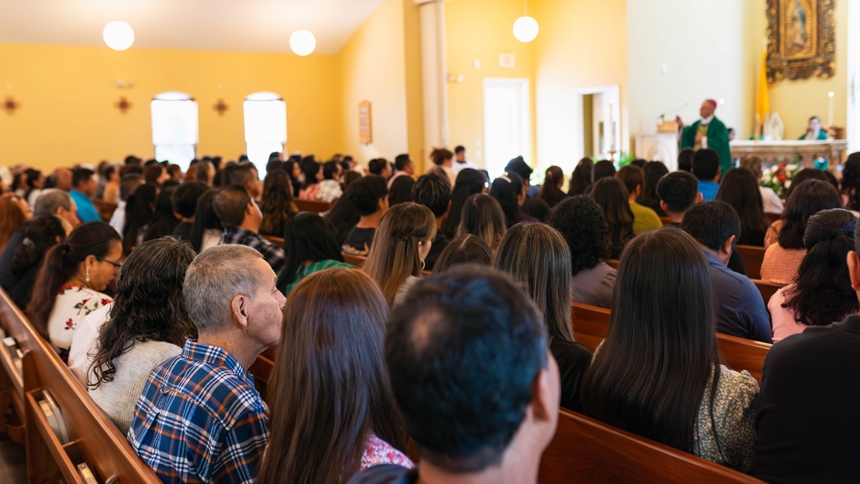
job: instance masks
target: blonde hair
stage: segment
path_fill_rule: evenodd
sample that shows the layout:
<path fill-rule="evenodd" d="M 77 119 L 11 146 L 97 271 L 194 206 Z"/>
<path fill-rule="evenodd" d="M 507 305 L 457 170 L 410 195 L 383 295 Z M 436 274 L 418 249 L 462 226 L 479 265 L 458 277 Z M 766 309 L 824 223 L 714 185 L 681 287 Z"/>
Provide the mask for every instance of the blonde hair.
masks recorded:
<path fill-rule="evenodd" d="M 435 238 L 436 232 L 436 220 L 433 214 L 427 207 L 413 203 L 403 203 L 390 208 L 383 216 L 376 231 L 368 257 L 362 268 L 379 286 L 389 305 L 393 303 L 396 293 L 409 276 L 420 277 L 423 263 L 419 257 L 419 242 L 425 243 Z"/>
<path fill-rule="evenodd" d="M 740 162 L 740 166 L 750 169 L 756 177 L 756 179 L 760 178 L 762 174 L 762 169 L 763 161 L 760 157 L 754 156 L 748 156 L 743 158 Z"/>

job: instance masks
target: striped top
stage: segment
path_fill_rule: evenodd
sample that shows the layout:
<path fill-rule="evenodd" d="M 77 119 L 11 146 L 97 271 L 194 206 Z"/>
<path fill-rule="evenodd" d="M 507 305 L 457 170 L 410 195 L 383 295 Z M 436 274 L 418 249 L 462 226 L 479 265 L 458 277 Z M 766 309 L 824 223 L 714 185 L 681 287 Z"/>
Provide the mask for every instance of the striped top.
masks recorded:
<path fill-rule="evenodd" d="M 229 354 L 221 348 L 198 343 L 188 340 L 179 356 L 167 360 L 151 372 L 135 407 L 133 419 L 127 437 L 139 457 L 151 467 L 163 482 L 215 482 L 254 483 L 268 440 L 268 412 L 253 384 L 252 376 Z"/>
<path fill-rule="evenodd" d="M 354 269 L 355 267 L 346 263 L 328 259 L 307 265 L 299 267 L 295 278 L 292 283 L 288 284 L 286 290 L 286 296 L 290 293 L 298 283 L 302 281 L 306 277 L 316 272 L 333 268 L 341 268 Z"/>

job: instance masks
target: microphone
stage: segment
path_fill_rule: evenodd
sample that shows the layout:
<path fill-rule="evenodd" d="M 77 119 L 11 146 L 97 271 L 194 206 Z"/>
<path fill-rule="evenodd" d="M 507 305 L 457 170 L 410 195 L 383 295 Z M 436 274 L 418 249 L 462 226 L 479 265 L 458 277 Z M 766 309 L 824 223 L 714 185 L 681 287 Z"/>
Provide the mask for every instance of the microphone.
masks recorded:
<path fill-rule="evenodd" d="M 690 102 L 686 102 L 683 106 L 668 110 L 666 112 L 662 113 L 656 117 L 662 122 L 660 123 L 665 122 L 665 116 L 669 114 L 673 114 L 678 112 L 679 111 L 688 107 Z"/>

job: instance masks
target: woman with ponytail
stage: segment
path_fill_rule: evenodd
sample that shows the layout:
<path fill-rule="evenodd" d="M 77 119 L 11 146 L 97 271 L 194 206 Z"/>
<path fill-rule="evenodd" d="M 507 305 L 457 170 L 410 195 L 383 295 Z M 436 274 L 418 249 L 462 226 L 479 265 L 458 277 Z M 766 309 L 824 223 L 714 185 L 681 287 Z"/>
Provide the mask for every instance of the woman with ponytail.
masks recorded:
<path fill-rule="evenodd" d="M 849 277 L 846 259 L 848 252 L 854 250 L 854 234 L 857 218 L 849 211 L 842 209 L 831 209 L 821 211 L 809 218 L 803 238 L 806 253 L 802 260 L 793 284 L 786 286 L 775 293 L 767 304 L 772 317 L 773 338 L 774 344 L 792 335 L 800 333 L 810 326 L 822 326 L 843 320 L 846 316 L 857 312 L 860 307 Z"/>
<path fill-rule="evenodd" d="M 77 322 L 90 313 L 111 302 L 111 298 L 101 292 L 116 278 L 122 257 L 122 246 L 120 237 L 109 224 L 102 222 L 91 222 L 83 225 L 72 231 L 64 243 L 52 247 L 47 253 L 43 264 L 38 274 L 26 313 L 39 333 L 49 341 L 65 362 Z"/>
<path fill-rule="evenodd" d="M 537 197 L 543 200 L 552 208 L 562 201 L 567 195 L 561 189 L 564 182 L 564 174 L 561 168 L 557 166 L 550 166 L 545 173 L 545 181 Z"/>

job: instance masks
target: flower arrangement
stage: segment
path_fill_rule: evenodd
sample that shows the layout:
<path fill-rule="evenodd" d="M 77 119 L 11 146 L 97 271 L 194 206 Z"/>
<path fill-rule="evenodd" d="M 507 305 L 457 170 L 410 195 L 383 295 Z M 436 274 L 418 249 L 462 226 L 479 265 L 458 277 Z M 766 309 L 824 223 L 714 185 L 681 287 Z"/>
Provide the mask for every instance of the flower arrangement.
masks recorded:
<path fill-rule="evenodd" d="M 788 189 L 795 174 L 802 169 L 799 163 L 791 164 L 784 162 L 779 164 L 763 169 L 762 174 L 761 186 L 770 187 L 781 198 L 785 198 Z"/>

